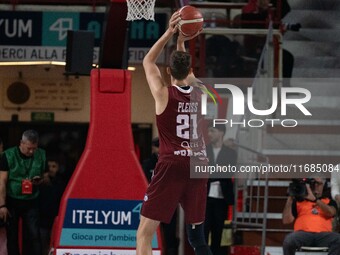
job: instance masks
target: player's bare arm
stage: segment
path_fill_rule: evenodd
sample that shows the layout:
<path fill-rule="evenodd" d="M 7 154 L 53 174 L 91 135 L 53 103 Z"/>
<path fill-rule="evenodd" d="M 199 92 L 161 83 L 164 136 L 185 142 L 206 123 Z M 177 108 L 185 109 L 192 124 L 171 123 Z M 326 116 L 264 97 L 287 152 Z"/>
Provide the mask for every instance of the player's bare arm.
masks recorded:
<path fill-rule="evenodd" d="M 163 112 L 167 104 L 168 100 L 168 95 L 167 86 L 156 63 L 159 57 L 165 46 L 172 37 L 178 30 L 177 25 L 180 19 L 180 16 L 178 12 L 175 12 L 172 16 L 169 21 L 169 26 L 167 30 L 161 37 L 153 46 L 150 50 L 145 57 L 143 61 L 143 65 L 148 83 L 152 94 L 155 100 L 156 104 L 156 114 L 159 114 Z"/>

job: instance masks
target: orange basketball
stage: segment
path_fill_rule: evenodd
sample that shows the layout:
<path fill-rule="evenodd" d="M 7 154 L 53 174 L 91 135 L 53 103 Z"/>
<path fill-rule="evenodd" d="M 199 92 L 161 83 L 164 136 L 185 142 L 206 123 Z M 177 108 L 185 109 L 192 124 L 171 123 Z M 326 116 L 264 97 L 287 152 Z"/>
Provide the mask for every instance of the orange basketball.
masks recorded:
<path fill-rule="evenodd" d="M 202 13 L 196 8 L 192 6 L 188 5 L 184 6 L 179 10 L 180 14 L 181 20 L 179 23 L 179 29 L 181 33 L 185 36 L 191 36 L 195 34 L 203 28 L 203 21 L 204 21 Z"/>

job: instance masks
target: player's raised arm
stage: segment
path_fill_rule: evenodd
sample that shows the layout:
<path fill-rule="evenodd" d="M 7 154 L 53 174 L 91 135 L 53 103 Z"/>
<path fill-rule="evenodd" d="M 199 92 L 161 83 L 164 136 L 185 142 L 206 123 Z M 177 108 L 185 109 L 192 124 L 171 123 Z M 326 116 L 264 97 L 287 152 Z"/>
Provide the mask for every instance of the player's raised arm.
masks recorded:
<path fill-rule="evenodd" d="M 180 14 L 176 11 L 171 17 L 169 21 L 169 25 L 167 30 L 165 32 L 159 39 L 151 48 L 144 58 L 143 65 L 148 83 L 152 94 L 157 103 L 158 101 L 166 99 L 167 93 L 164 89 L 166 86 L 165 82 L 158 67 L 156 63 L 159 57 L 165 46 L 172 37 L 178 30 L 177 25 L 180 19 Z"/>

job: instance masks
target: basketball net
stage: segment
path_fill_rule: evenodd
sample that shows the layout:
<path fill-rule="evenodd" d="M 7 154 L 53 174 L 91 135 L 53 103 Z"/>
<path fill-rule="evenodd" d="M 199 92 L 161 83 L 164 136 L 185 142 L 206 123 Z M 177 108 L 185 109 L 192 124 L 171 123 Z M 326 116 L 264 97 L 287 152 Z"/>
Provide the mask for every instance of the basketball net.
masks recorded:
<path fill-rule="evenodd" d="M 127 2 L 128 11 L 126 20 L 131 21 L 143 19 L 143 18 L 147 20 L 153 20 L 154 22 L 154 11 L 155 1 L 157 0 L 126 0 Z"/>

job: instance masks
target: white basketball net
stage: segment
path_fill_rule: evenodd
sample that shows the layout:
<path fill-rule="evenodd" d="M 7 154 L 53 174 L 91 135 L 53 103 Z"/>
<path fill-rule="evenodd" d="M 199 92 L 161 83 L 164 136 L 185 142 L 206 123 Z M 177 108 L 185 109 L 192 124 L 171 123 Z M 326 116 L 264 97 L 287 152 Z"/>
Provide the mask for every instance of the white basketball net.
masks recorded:
<path fill-rule="evenodd" d="M 157 0 L 126 0 L 127 2 L 128 12 L 126 20 L 131 21 L 143 19 L 143 18 L 147 20 L 153 20 L 154 22 L 154 11 L 155 1 Z"/>

